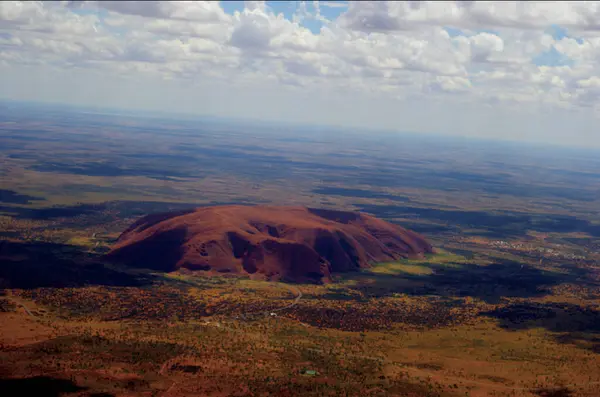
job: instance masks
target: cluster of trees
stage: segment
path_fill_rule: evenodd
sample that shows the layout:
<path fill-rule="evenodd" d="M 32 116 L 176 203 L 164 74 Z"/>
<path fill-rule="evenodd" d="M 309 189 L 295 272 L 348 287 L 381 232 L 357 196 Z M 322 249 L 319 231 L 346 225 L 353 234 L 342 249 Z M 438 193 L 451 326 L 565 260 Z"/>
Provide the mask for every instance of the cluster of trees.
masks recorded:
<path fill-rule="evenodd" d="M 314 326 L 358 332 L 362 331 L 388 329 L 397 324 L 401 324 L 407 327 L 424 329 L 455 325 L 464 323 L 476 317 L 480 311 L 469 305 L 458 304 L 454 305 L 428 302 L 424 299 L 414 299 L 410 301 L 395 301 L 391 299 L 373 299 L 366 302 L 356 302 L 350 303 L 342 301 L 322 300 L 307 302 L 303 301 L 281 314 L 285 316 Z"/>
<path fill-rule="evenodd" d="M 9 300 L 4 298 L 0 298 L 0 312 L 12 312 L 16 310 L 16 304 Z"/>
<path fill-rule="evenodd" d="M 254 295 L 247 296 L 241 291 L 231 293 L 220 287 L 190 294 L 189 289 L 156 284 L 148 287 L 98 287 L 56 288 L 39 288 L 17 292 L 25 298 L 33 300 L 42 305 L 57 309 L 65 316 L 115 321 L 123 319 L 185 321 L 213 315 L 223 315 L 229 317 L 240 315 L 244 316 L 263 313 L 289 305 L 289 299 L 268 299 L 271 297 L 258 297 Z"/>
<path fill-rule="evenodd" d="M 86 317 L 107 320 L 133 319 L 138 320 L 183 320 L 196 319 L 206 315 L 206 303 L 175 288 L 164 286 L 154 286 L 150 288 L 127 287 L 105 288 L 90 287 L 86 288 L 65 288 L 61 289 L 43 288 L 21 292 L 23 296 L 40 304 L 58 309 L 66 315 L 82 318 Z"/>

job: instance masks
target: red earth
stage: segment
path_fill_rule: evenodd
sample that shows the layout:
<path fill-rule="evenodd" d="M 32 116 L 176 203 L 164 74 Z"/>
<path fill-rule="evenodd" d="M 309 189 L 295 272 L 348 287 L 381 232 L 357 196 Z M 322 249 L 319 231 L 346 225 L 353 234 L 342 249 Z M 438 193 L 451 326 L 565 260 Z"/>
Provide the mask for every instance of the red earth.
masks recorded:
<path fill-rule="evenodd" d="M 301 282 L 329 282 L 333 272 L 355 271 L 375 263 L 414 257 L 433 252 L 433 248 L 422 236 L 401 227 L 362 213 L 315 209 L 299 207 L 255 206 L 234 206 L 207 207 L 179 212 L 148 215 L 131 225 L 119 238 L 106 257 L 132 267 L 144 268 L 168 272 L 184 269 L 224 273 L 247 274 L 259 279 Z"/>

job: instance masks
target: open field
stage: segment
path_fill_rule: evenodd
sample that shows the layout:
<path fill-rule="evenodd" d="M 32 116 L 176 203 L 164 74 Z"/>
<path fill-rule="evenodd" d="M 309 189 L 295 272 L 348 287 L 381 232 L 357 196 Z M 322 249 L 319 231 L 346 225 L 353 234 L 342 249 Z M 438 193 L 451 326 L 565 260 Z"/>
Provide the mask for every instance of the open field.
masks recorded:
<path fill-rule="evenodd" d="M 224 395 L 259 395 L 287 388 L 291 396 L 300 393 L 311 395 L 353 395 L 478 396 L 543 395 L 542 390 L 566 390 L 563 395 L 595 396 L 599 382 L 598 363 L 598 310 L 599 298 L 584 307 L 539 297 L 534 299 L 511 298 L 494 305 L 472 296 L 449 298 L 397 292 L 385 297 L 372 298 L 357 287 L 364 286 L 395 290 L 398 285 L 356 278 L 353 283 L 293 286 L 303 294 L 297 304 L 271 315 L 279 308 L 288 307 L 294 296 L 286 286 L 235 278 L 208 278 L 196 275 L 181 275 L 176 277 L 158 278 L 144 286 L 12 289 L 7 300 L 16 300 L 32 310 L 31 317 L 17 304 L 3 313 L 2 370 L 7 377 L 44 375 L 66 380 L 85 391 L 119 395 L 124 389 L 133 395 L 155 392 L 183 395 L 220 392 Z M 318 371 L 314 378 L 300 375 L 306 369 Z"/>
<path fill-rule="evenodd" d="M 597 396 L 600 384 L 600 157 L 586 152 L 573 152 L 405 136 L 372 136 L 323 130 L 295 131 L 282 128 L 213 122 L 131 118 L 1 106 L 0 116 L 0 396 L 41 395 L 98 396 L 260 396 L 265 395 L 414 396 Z M 239 277 L 184 271 L 168 275 L 107 264 L 101 257 L 131 222 L 148 213 L 227 203 L 300 205 L 365 211 L 420 232 L 433 242 L 439 253 L 423 259 L 377 264 L 358 273 L 336 274 L 333 284 L 270 284 Z"/>
<path fill-rule="evenodd" d="M 446 252 L 422 260 L 378 265 L 357 274 L 347 274 L 328 285 L 292 285 L 255 281 L 239 277 L 211 276 L 189 273 L 167 275 L 102 266 L 97 256 L 78 257 L 82 252 L 51 249 L 80 268 L 78 283 L 63 287 L 30 285 L 6 290 L 6 308 L 2 342 L 2 369 L 9 379 L 27 374 L 55 374 L 56 379 L 66 379 L 82 391 L 118 395 L 124 389 L 137 396 L 148 392 L 184 395 L 219 393 L 226 395 L 259 395 L 287 387 L 290 394 L 324 395 L 326 389 L 333 395 L 495 396 L 538 395 L 563 388 L 567 396 L 594 396 L 600 379 L 598 365 L 600 322 L 600 294 L 591 279 L 586 290 L 561 291 L 572 282 L 573 274 L 540 270 L 527 266 L 507 266 L 487 271 L 492 264 Z M 26 251 L 15 259 L 22 265 L 30 260 Z M 318 376 L 300 375 L 304 369 L 317 370 Z M 98 354 L 111 364 L 108 368 L 97 363 Z M 4 243 L 4 253 L 15 251 L 9 242 Z M 84 277 L 93 268 L 96 277 Z M 483 291 L 481 285 L 497 283 Z"/>

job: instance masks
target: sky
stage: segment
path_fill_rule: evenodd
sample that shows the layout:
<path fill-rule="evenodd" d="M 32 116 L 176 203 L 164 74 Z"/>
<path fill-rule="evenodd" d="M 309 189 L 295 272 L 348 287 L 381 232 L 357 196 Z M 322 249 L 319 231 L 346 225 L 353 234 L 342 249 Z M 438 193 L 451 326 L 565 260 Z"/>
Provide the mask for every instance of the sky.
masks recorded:
<path fill-rule="evenodd" d="M 422 1 L 393 2 L 295 1 L 286 2 L 240 1 L 216 2 L 190 1 L 74 1 L 36 2 L 1 1 L 0 6 L 0 99 L 188 114 L 303 124 L 324 125 L 370 130 L 439 134 L 592 147 L 600 147 L 600 38 L 600 2 L 534 2 Z"/>

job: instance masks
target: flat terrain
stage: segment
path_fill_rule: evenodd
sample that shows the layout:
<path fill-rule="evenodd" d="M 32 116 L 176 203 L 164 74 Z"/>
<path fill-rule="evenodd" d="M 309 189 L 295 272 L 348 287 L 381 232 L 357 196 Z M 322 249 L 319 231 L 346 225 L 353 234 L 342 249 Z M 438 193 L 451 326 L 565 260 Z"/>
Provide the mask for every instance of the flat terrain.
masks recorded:
<path fill-rule="evenodd" d="M 111 116 L 54 108 L 27 107 L 2 103 L 0 113 L 0 395 L 139 396 L 260 396 L 264 395 L 441 396 L 597 396 L 600 384 L 600 157 L 596 153 L 428 137 L 237 124 L 213 121 L 147 119 L 118 115 Z M 332 283 L 322 285 L 270 283 L 239 277 L 184 271 L 165 275 L 141 268 L 135 271 L 106 263 L 102 258 L 122 231 L 144 214 L 210 205 L 231 204 L 299 205 L 342 210 L 360 210 L 423 233 L 440 251 L 424 259 L 382 263 L 360 272 L 337 274 Z"/>

